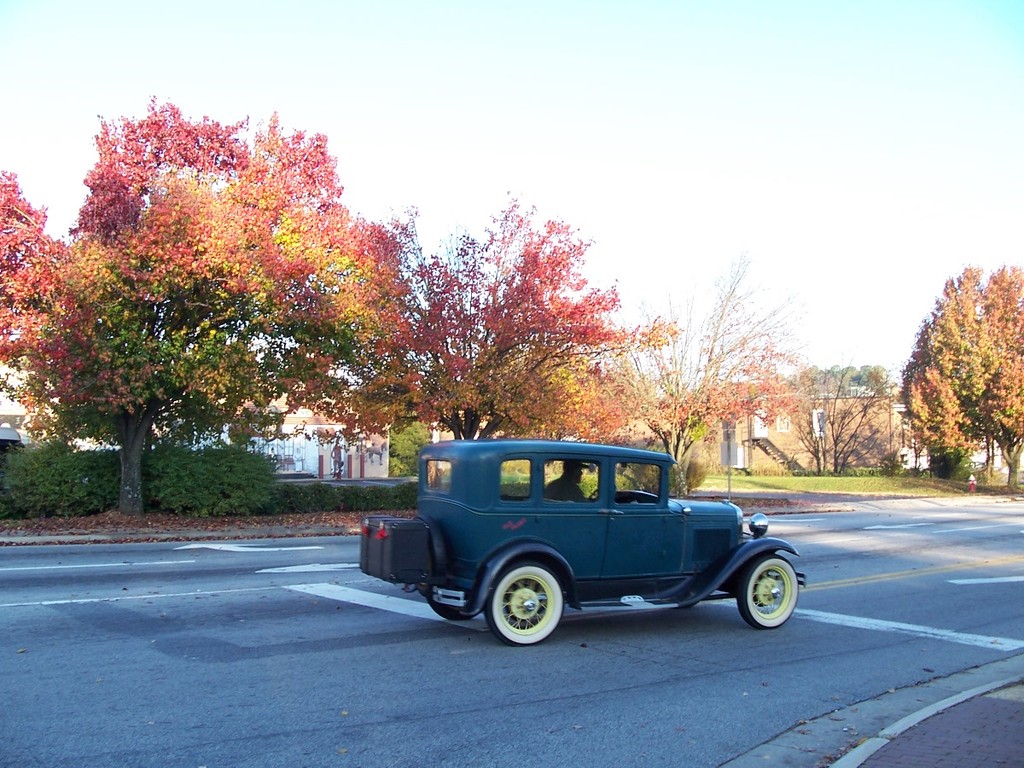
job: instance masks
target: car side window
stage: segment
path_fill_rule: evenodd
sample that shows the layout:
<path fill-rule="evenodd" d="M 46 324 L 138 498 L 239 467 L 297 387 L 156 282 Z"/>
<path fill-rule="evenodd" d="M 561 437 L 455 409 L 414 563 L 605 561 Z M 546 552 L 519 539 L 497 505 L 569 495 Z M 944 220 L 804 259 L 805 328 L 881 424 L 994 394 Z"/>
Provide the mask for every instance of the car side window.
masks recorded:
<path fill-rule="evenodd" d="M 547 460 L 544 465 L 544 499 L 552 501 L 585 502 L 596 500 L 599 486 L 599 466 L 577 459 L 567 459 Z"/>
<path fill-rule="evenodd" d="M 531 463 L 529 459 L 511 459 L 502 462 L 500 476 L 500 498 L 505 501 L 524 501 L 529 499 L 530 493 Z"/>
<path fill-rule="evenodd" d="M 616 503 L 658 504 L 662 485 L 661 481 L 663 469 L 661 465 L 638 462 L 621 462 L 616 464 L 615 478 L 616 488 Z"/>
<path fill-rule="evenodd" d="M 426 462 L 426 486 L 429 490 L 447 493 L 451 491 L 451 462 L 442 460 L 430 460 Z"/>

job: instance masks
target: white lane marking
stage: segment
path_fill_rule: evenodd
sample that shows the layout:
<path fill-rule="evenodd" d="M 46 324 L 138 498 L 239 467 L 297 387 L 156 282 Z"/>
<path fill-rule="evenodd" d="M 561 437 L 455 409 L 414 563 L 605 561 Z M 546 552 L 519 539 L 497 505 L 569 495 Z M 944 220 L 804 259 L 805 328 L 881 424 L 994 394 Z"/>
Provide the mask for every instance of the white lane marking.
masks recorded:
<path fill-rule="evenodd" d="M 276 591 L 280 587 L 261 587 L 189 592 L 160 594 L 130 595 L 122 595 L 98 598 L 79 598 L 0 604 L 0 608 L 65 605 L 100 603 L 110 603 L 135 600 L 153 600 L 171 598 L 213 596 L 236 593 Z"/>
<path fill-rule="evenodd" d="M 323 564 L 315 563 L 315 564 L 259 569 L 254 573 L 289 573 L 316 572 L 337 571 L 358 568 L 360 564 L 354 563 L 347 563 Z"/>
<path fill-rule="evenodd" d="M 800 545 L 809 544 L 832 545 L 841 543 L 845 543 L 868 540 L 868 537 L 860 536 L 835 539 L 827 537 L 802 539 L 799 541 Z"/>
<path fill-rule="evenodd" d="M 203 548 L 216 550 L 234 552 L 275 552 L 323 549 L 323 546 L 314 545 L 308 546 L 271 547 L 231 544 L 211 543 L 187 544 L 176 548 L 178 550 Z"/>
<path fill-rule="evenodd" d="M 28 571 L 45 570 L 80 569 L 89 568 L 115 568 L 137 566 L 154 566 L 188 564 L 196 562 L 195 560 L 176 560 L 174 561 L 134 562 L 102 563 L 71 565 L 20 566 L 16 567 L 6 567 L 0 568 L 0 572 Z"/>
<path fill-rule="evenodd" d="M 943 533 L 967 531 L 980 530 L 984 530 L 992 528 L 1011 527 L 1019 525 L 1019 522 L 1013 522 L 1011 523 L 986 525 L 939 530 L 933 532 L 938 534 Z"/>
<path fill-rule="evenodd" d="M 1024 582 L 1024 576 L 1015 576 L 1011 577 L 974 578 L 964 579 L 949 580 L 949 583 L 960 585 L 970 585 Z"/>
<path fill-rule="evenodd" d="M 313 584 L 290 585 L 283 588 L 316 596 L 396 613 L 409 616 L 448 623 L 448 621 L 437 614 L 426 603 L 396 596 L 373 593 L 326 583 Z M 486 627 L 479 626 L 480 622 L 459 622 L 460 625 L 486 632 Z"/>
<path fill-rule="evenodd" d="M 921 523 L 913 523 L 889 525 L 880 525 L 868 526 L 862 529 L 864 530 L 889 530 L 902 529 L 935 525 L 931 522 L 925 522 Z"/>
<path fill-rule="evenodd" d="M 1024 649 L 1024 641 L 1015 639 L 971 634 L 918 625 L 851 616 L 806 609 L 797 609 L 795 613 L 805 618 L 824 623 L 856 628 L 907 634 L 997 650 L 1014 651 Z"/>
<path fill-rule="evenodd" d="M 772 523 L 776 525 L 790 524 L 795 525 L 820 522 L 825 520 L 827 518 L 800 518 L 793 516 L 795 517 L 788 517 L 784 519 L 776 518 L 769 518 Z"/>

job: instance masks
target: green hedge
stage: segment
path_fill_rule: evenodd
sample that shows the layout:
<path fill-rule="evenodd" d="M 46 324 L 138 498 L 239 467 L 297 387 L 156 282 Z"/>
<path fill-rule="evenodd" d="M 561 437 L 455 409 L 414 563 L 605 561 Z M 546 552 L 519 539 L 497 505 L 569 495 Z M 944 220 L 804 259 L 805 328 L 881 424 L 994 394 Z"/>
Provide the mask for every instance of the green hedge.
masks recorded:
<path fill-rule="evenodd" d="M 181 446 L 161 445 L 146 454 L 144 460 L 143 488 L 146 509 L 197 517 L 265 514 L 272 511 L 274 479 L 272 466 L 266 457 L 238 447 L 217 446 L 194 450 Z"/>
<path fill-rule="evenodd" d="M 110 450 L 77 451 L 62 443 L 44 443 L 35 446 L 8 452 L 6 459 L 5 485 L 6 507 L 10 516 L 19 517 L 61 516 L 66 517 L 96 514 L 115 506 L 119 495 L 120 465 L 118 453 Z"/>
<path fill-rule="evenodd" d="M 336 486 L 318 482 L 303 483 L 277 482 L 267 458 L 240 448 L 220 446 L 194 450 L 186 447 L 161 445 L 146 453 L 143 464 L 143 490 L 146 510 L 198 517 L 339 511 L 378 511 L 415 509 L 417 484 Z M 0 516 L 13 518 L 93 515 L 115 508 L 119 499 L 120 467 L 118 452 L 107 450 L 75 450 L 60 443 L 46 443 L 7 453 L 0 507 Z"/>
<path fill-rule="evenodd" d="M 417 485 L 414 481 L 384 486 L 370 485 L 348 485 L 336 486 L 317 482 L 309 483 L 284 482 L 275 486 L 273 507 L 279 513 L 312 513 L 322 511 L 377 511 L 414 509 L 416 505 Z"/>

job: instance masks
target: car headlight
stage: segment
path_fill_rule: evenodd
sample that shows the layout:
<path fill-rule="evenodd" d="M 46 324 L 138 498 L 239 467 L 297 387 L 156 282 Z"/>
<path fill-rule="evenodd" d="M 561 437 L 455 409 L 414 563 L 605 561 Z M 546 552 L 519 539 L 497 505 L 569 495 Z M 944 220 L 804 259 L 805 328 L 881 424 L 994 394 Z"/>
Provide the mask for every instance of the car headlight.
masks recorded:
<path fill-rule="evenodd" d="M 748 524 L 748 528 L 751 534 L 756 538 L 763 537 L 767 532 L 769 523 L 768 518 L 764 513 L 756 513 L 750 517 Z"/>

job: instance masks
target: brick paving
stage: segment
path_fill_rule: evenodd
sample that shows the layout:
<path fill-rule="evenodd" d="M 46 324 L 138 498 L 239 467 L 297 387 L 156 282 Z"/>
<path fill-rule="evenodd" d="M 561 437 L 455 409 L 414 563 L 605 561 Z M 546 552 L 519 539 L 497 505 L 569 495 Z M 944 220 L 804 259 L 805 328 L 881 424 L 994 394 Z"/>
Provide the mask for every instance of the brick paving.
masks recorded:
<path fill-rule="evenodd" d="M 864 768 L 1024 768 L 1024 685 L 1015 685 L 976 697 L 930 717 L 899 735 L 861 763 Z"/>

